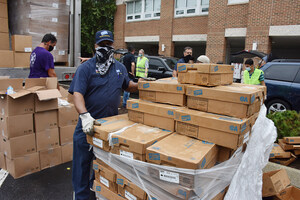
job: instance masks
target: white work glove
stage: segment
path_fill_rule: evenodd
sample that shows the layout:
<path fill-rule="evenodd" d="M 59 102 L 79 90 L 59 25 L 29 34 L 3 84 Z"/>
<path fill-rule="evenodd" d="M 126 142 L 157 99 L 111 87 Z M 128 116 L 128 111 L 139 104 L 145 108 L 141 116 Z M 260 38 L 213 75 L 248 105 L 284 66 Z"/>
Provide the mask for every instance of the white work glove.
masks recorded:
<path fill-rule="evenodd" d="M 89 135 L 92 136 L 94 135 L 93 127 L 95 120 L 90 114 L 91 113 L 88 112 L 84 113 L 79 115 L 79 116 L 81 120 L 82 124 L 82 129 L 84 133 Z"/>

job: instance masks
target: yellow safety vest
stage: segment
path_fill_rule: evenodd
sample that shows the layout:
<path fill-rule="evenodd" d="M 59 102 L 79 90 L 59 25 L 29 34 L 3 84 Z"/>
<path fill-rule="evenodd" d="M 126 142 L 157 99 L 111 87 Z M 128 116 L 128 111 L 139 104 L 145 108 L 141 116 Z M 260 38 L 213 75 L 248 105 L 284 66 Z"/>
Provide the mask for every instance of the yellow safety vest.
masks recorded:
<path fill-rule="evenodd" d="M 249 73 L 246 69 L 244 72 L 244 82 L 245 84 L 260 85 L 261 81 L 259 81 L 259 76 L 260 78 L 261 73 L 263 73 L 263 71 L 259 69 L 254 69 L 254 71 L 250 79 Z"/>
<path fill-rule="evenodd" d="M 145 57 L 142 57 L 142 60 L 141 57 L 139 57 L 137 58 L 136 71 L 136 76 L 139 77 L 148 77 L 146 76 L 145 75 L 145 65 L 146 61 L 147 61 L 149 60 Z"/>

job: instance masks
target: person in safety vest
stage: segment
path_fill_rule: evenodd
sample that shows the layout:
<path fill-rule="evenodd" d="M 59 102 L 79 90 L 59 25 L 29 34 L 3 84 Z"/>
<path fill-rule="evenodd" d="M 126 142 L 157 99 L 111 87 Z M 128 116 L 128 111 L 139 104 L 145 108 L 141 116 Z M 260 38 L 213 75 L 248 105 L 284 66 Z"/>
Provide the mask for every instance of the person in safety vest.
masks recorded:
<path fill-rule="evenodd" d="M 136 77 L 139 78 L 147 77 L 148 75 L 149 62 L 148 57 L 147 59 L 144 55 L 144 50 L 142 49 L 140 49 L 139 52 L 136 65 Z"/>
<path fill-rule="evenodd" d="M 245 84 L 260 85 L 261 85 L 265 86 L 264 77 L 264 72 L 261 70 L 254 67 L 253 60 L 251 59 L 247 59 L 245 63 L 244 78 L 243 76 L 244 82 Z"/>

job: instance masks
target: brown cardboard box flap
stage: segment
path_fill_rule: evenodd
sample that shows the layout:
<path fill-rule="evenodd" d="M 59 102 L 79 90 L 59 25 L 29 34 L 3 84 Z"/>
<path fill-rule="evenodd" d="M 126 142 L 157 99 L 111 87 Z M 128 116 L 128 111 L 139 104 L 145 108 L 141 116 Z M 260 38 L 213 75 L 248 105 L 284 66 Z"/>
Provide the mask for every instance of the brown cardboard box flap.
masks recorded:
<path fill-rule="evenodd" d="M 171 93 L 177 93 L 184 94 L 186 85 L 178 83 L 177 78 L 164 78 L 154 81 L 140 81 L 138 82 L 138 86 L 139 90 L 156 91 L 166 92 Z"/>
<path fill-rule="evenodd" d="M 281 170 L 276 170 L 264 173 L 263 175 L 263 179 L 262 196 L 265 197 L 271 196 L 275 195 L 279 193 L 283 190 L 289 185 L 290 185 L 290 180 L 287 173 L 285 169 L 279 169 Z"/>
<path fill-rule="evenodd" d="M 29 78 L 25 79 L 25 88 L 27 89 L 31 88 L 35 86 L 43 86 L 47 89 L 57 89 L 57 77 L 49 77 L 47 78 Z"/>
<path fill-rule="evenodd" d="M 290 158 L 291 156 L 291 152 L 287 152 L 282 149 L 281 146 L 276 143 L 274 143 L 272 150 L 270 154 L 270 158 Z"/>
<path fill-rule="evenodd" d="M 222 64 L 213 64 L 199 63 L 190 64 L 184 63 L 178 63 L 177 69 L 178 67 L 178 72 L 186 72 L 190 70 L 195 70 L 201 73 L 228 73 L 233 74 L 234 70 L 234 66 L 230 65 Z"/>
<path fill-rule="evenodd" d="M 26 90 L 21 90 L 13 94 L 8 95 L 14 99 L 16 99 L 22 97 L 26 95 L 31 94 L 31 92 Z"/>
<path fill-rule="evenodd" d="M 278 194 L 276 196 L 274 199 L 277 200 L 295 200 L 299 199 L 300 195 L 300 189 L 293 186 L 289 186 Z"/>
<path fill-rule="evenodd" d="M 23 89 L 23 83 L 24 79 L 16 79 L 2 78 L 4 79 L 0 79 L 0 90 L 2 94 L 5 94 L 7 90 L 8 87 L 11 86 L 12 86 L 14 91 L 18 91 Z"/>
<path fill-rule="evenodd" d="M 36 93 L 38 97 L 38 98 L 40 101 L 44 101 L 53 99 L 60 98 L 61 96 L 61 95 L 58 89 L 49 89 L 47 90 L 42 90 L 36 91 Z"/>
<path fill-rule="evenodd" d="M 112 136 L 112 141 L 114 145 L 119 146 L 123 146 L 128 148 L 128 151 L 133 152 L 140 154 L 145 154 L 146 152 L 146 148 L 151 145 L 171 134 L 171 131 L 164 130 L 157 128 L 148 126 L 141 124 L 137 124 L 133 126 L 120 133 L 113 135 Z"/>
<path fill-rule="evenodd" d="M 174 106 L 170 105 L 163 104 L 150 102 L 149 101 L 145 101 L 138 99 L 127 100 L 127 109 L 141 112 L 150 114 L 164 117 L 174 119 L 175 115 L 174 115 L 176 110 L 183 108 L 183 107 Z"/>
<path fill-rule="evenodd" d="M 166 137 L 160 141 L 147 148 L 147 160 L 152 161 L 158 164 L 165 164 L 178 167 L 183 168 L 195 169 L 206 168 L 210 161 L 216 159 L 218 151 L 218 149 L 215 144 L 195 139 L 182 135 L 175 133 Z"/>

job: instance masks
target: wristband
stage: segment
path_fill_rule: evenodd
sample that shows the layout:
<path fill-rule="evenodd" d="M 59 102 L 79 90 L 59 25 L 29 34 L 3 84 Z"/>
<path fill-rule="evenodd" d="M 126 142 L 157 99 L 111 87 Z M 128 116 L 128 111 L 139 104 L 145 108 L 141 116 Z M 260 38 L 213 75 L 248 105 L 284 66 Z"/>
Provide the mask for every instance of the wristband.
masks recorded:
<path fill-rule="evenodd" d="M 81 113 L 78 115 L 83 115 L 89 112 L 83 112 L 85 113 Z"/>

